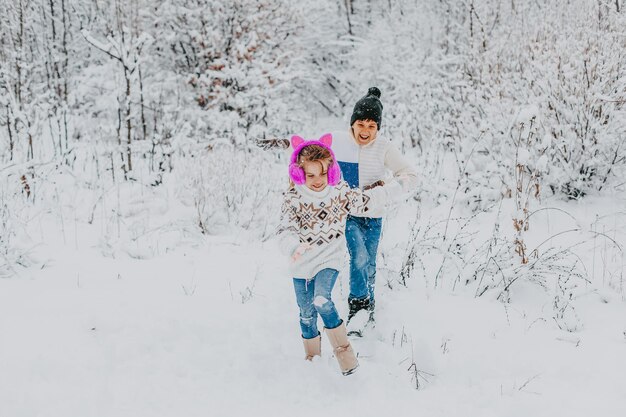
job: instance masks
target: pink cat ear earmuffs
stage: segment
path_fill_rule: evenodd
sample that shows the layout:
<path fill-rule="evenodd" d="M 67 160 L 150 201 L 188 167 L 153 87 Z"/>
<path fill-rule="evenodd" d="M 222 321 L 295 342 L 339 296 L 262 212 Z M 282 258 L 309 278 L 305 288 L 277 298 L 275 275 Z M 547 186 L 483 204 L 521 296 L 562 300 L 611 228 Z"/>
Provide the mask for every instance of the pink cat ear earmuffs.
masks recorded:
<path fill-rule="evenodd" d="M 333 161 L 327 170 L 328 184 L 332 186 L 337 185 L 341 178 L 341 171 L 331 147 L 332 143 L 332 135 L 328 133 L 323 135 L 319 140 L 315 140 L 307 141 L 301 137 L 294 135 L 291 139 L 291 143 L 294 150 L 290 159 L 289 174 L 292 181 L 296 184 L 300 185 L 306 183 L 306 177 L 303 168 L 298 165 L 298 157 L 300 152 L 305 146 L 314 145 L 320 146 L 329 150 Z"/>

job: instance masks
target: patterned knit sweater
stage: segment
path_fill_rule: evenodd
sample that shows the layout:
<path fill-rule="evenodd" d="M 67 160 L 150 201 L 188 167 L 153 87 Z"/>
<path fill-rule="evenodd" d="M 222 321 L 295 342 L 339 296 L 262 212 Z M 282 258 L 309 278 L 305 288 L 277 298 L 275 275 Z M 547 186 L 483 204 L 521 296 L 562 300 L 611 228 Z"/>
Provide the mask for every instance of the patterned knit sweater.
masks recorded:
<path fill-rule="evenodd" d="M 343 266 L 346 254 L 345 228 L 348 215 L 366 215 L 370 211 L 384 206 L 388 197 L 386 187 L 377 187 L 367 191 L 362 191 L 358 189 L 351 189 L 347 182 L 341 181 L 337 186 L 328 186 L 320 192 L 312 191 L 304 185 L 297 185 L 285 193 L 281 213 L 281 220 L 278 232 L 279 244 L 282 252 L 290 257 L 301 243 L 308 243 L 312 246 L 298 260 L 290 265 L 290 272 L 293 278 L 312 279 L 321 269 L 330 268 L 338 270 Z"/>

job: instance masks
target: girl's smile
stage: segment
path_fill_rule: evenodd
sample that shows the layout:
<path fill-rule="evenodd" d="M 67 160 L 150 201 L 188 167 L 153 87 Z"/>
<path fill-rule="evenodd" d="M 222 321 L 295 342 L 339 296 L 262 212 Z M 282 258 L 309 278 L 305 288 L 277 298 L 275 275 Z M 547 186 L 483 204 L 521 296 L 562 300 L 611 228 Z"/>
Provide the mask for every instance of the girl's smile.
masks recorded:
<path fill-rule="evenodd" d="M 322 161 L 303 161 L 302 166 L 305 173 L 306 179 L 305 185 L 310 189 L 317 192 L 324 190 L 328 185 L 328 181 L 327 168 Z"/>

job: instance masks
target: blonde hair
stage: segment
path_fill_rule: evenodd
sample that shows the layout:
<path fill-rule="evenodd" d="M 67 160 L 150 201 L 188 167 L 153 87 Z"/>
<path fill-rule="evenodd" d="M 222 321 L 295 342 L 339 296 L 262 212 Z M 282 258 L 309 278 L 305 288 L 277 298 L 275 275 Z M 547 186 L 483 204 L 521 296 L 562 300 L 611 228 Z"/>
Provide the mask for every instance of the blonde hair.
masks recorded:
<path fill-rule="evenodd" d="M 334 161 L 331 152 L 326 148 L 315 144 L 307 145 L 302 148 L 298 155 L 296 162 L 299 167 L 303 169 L 303 162 L 319 162 L 322 168 L 323 173 L 327 173 L 329 168 Z M 289 182 L 289 189 L 292 189 L 296 186 L 290 177 Z M 326 165 L 325 167 L 323 161 L 328 161 L 327 167 Z"/>
<path fill-rule="evenodd" d="M 297 160 L 298 166 L 303 167 L 303 162 L 319 162 L 322 167 L 322 171 L 327 172 L 329 166 L 334 162 L 332 156 L 331 152 L 326 148 L 318 145 L 312 144 L 314 145 L 308 145 L 302 148 L 298 156 Z M 326 166 L 321 161 L 328 162 Z"/>

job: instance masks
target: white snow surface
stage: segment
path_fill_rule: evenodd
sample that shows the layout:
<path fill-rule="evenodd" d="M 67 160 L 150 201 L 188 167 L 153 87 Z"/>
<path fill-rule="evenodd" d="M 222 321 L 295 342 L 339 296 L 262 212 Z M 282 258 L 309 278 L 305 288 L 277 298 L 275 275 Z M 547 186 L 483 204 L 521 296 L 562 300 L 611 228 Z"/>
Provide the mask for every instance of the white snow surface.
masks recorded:
<path fill-rule="evenodd" d="M 279 2 L 283 7 L 262 7 L 248 0 L 230 8 L 218 2 L 115 2 L 142 34 L 124 37 L 123 25 L 108 3 L 76 2 L 61 15 L 59 2 L 12 2 L 2 16 L 0 56 L 9 64 L 0 68 L 0 144 L 3 154 L 0 181 L 0 417 L 182 417 L 245 416 L 602 417 L 626 417 L 626 198 L 623 157 L 624 128 L 623 2 L 569 1 L 553 2 L 380 2 Z M 383 131 L 413 161 L 421 176 L 419 194 L 385 219 L 378 263 L 376 327 L 352 341 L 361 363 L 354 375 L 342 376 L 325 335 L 320 358 L 305 362 L 294 291 L 285 260 L 269 237 L 276 223 L 288 165 L 286 156 L 244 147 L 255 138 L 314 137 L 346 128 L 354 104 L 374 84 L 383 90 Z M 138 102 L 146 100 L 149 136 L 132 140 L 133 168 L 125 181 L 125 149 L 117 145 L 128 131 L 118 131 L 125 90 L 123 66 L 98 48 L 141 67 L 145 85 L 139 89 L 139 70 L 132 74 L 132 130 L 137 136 L 141 125 Z M 535 200 L 527 177 L 519 179 L 526 191 L 516 202 L 516 162 L 538 175 L 542 200 Z M 347 318 L 348 265 L 343 266 L 332 299 Z M 521 220 L 527 207 L 529 229 L 515 233 L 512 219 Z M 178 47 L 194 52 L 190 58 L 226 66 L 189 64 Z M 551 186 L 562 199 L 566 188 L 581 200 L 566 202 L 551 196 Z M 527 266 L 515 252 L 515 239 L 523 240 Z M 69 98 L 53 92 L 64 80 L 69 82 Z M 341 11 L 348 3 L 356 8 L 351 24 Z M 20 23 L 25 25 L 24 48 L 17 48 Z M 241 23 L 256 29 L 239 37 Z M 69 133 L 60 127 L 68 109 Z M 197 105 L 215 94 L 213 106 Z M 21 101 L 11 96 L 22 86 Z"/>
<path fill-rule="evenodd" d="M 581 232 L 557 235 L 577 225 L 588 231 L 592 222 L 605 219 L 600 232 L 625 248 L 623 197 L 590 197 L 582 202 L 543 201 L 542 207 L 554 207 L 536 213 L 526 239 L 530 248 L 550 236 L 553 247 L 581 238 L 588 244 L 577 247 L 590 281 L 576 292 L 575 306 L 580 325 L 574 333 L 559 329 L 553 318 L 552 300 L 542 288 L 526 282 L 512 288 L 510 303 L 499 301 L 493 289 L 480 297 L 445 275 L 435 289 L 432 274 L 440 265 L 436 257 L 423 257 L 425 274 L 418 273 L 399 286 L 396 259 L 402 259 L 417 209 L 422 214 L 417 222 L 425 225 L 448 217 L 447 205 L 408 203 L 386 221 L 379 260 L 376 328 L 352 342 L 361 362 L 356 374 L 345 377 L 340 373 L 327 339 L 323 337 L 321 358 L 305 362 L 293 288 L 282 258 L 272 240 L 263 241 L 246 230 L 211 236 L 184 232 L 193 217 L 188 207 L 175 204 L 160 187 L 142 196 L 124 189 L 134 196 L 134 209 L 127 211 L 123 228 L 129 228 L 140 219 L 153 225 L 149 241 L 129 240 L 132 244 L 112 246 L 101 240 L 103 223 L 65 220 L 61 234 L 57 217 L 50 212 L 29 223 L 30 236 L 43 237 L 30 253 L 33 264 L 0 281 L 0 417 L 135 416 L 226 416 L 315 415 L 326 414 L 370 416 L 394 415 L 457 416 L 623 416 L 626 408 L 626 306 L 621 278 L 610 271 L 610 266 L 620 262 L 623 277 L 624 256 L 606 239 Z M 493 209 L 474 218 L 471 229 L 488 235 L 499 215 L 503 229 L 511 228 L 512 200 L 506 200 L 500 213 Z M 343 318 L 347 315 L 348 266 L 341 272 L 333 296 Z M 463 213 L 455 208 L 452 218 Z"/>

